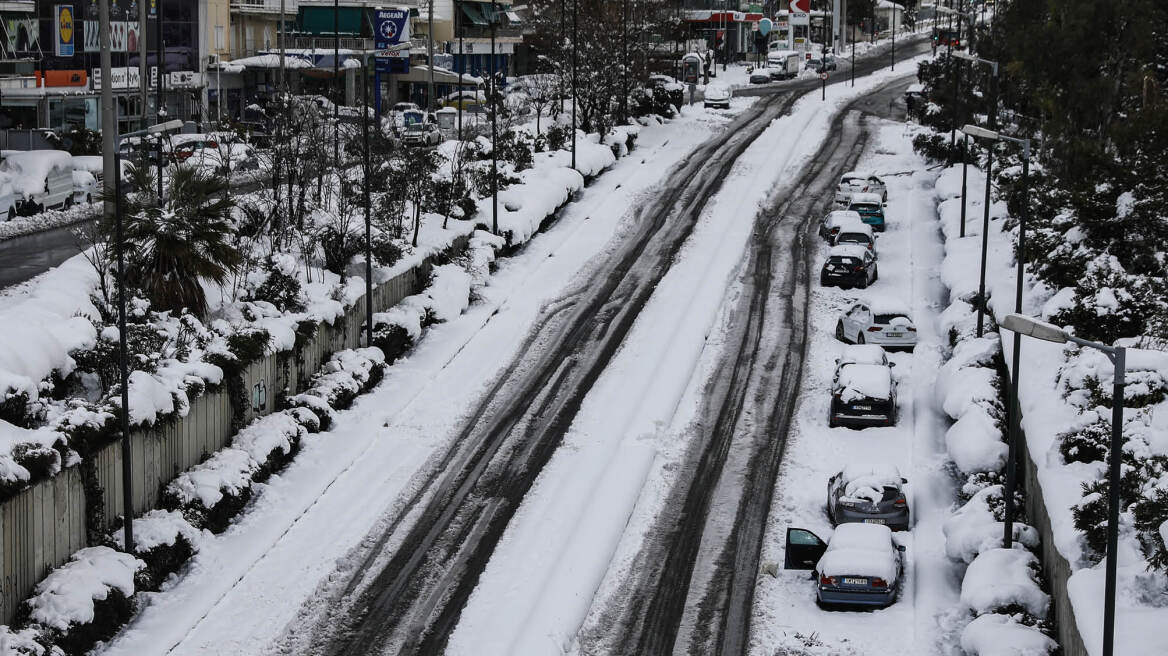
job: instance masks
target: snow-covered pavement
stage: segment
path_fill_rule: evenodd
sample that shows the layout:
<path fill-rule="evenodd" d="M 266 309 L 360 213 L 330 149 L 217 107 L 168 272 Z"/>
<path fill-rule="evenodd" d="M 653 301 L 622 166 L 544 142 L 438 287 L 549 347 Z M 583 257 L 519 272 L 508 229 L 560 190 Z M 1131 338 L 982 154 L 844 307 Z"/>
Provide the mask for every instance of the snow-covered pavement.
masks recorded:
<path fill-rule="evenodd" d="M 944 338 L 937 330 L 936 317 L 946 296 L 937 272 L 943 254 L 931 192 L 932 175 L 912 152 L 902 124 L 874 121 L 877 136 L 856 168 L 884 174 L 917 170 L 906 175 L 888 175 L 887 229 L 877 240 L 879 280 L 864 291 L 813 286 L 809 315 L 810 340 L 799 404 L 773 500 L 772 513 L 764 546 L 765 572 L 759 575 L 750 654 L 773 654 L 777 649 L 802 647 L 809 654 L 917 654 L 934 656 L 955 653 L 945 612 L 955 604 L 960 582 L 945 555 L 941 523 L 948 515 L 954 496 L 954 482 L 944 467 L 946 459 L 943 437 L 946 424 L 936 405 L 933 383 L 942 361 Z M 783 571 L 784 535 L 787 526 L 808 528 L 827 541 L 832 531 L 825 509 L 828 479 L 848 464 L 894 463 L 908 480 L 913 529 L 896 537 L 906 547 L 906 577 L 899 600 L 888 609 L 866 612 L 830 612 L 815 607 L 815 584 L 806 571 Z M 875 299 L 884 294 L 908 303 L 918 330 L 918 345 L 912 353 L 890 353 L 898 386 L 899 420 L 895 427 L 866 429 L 828 428 L 827 419 L 833 363 L 843 346 L 833 335 L 840 314 L 853 298 Z M 816 275 L 827 253 L 824 247 L 815 269 Z"/>

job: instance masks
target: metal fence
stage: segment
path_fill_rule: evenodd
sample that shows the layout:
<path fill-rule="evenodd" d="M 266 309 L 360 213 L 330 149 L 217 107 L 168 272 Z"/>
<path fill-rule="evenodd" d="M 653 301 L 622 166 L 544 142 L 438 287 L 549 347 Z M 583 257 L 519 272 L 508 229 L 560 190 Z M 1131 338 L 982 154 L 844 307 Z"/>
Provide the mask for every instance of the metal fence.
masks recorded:
<path fill-rule="evenodd" d="M 25 490 L 0 506 L 0 622 L 10 624 L 21 601 L 31 594 L 36 583 L 52 569 L 68 561 L 72 553 L 87 545 L 86 514 L 94 510 L 107 531 L 123 513 L 122 456 L 120 442 L 100 450 L 93 459 L 103 508 L 91 508 L 87 502 L 80 467 L 74 466 Z M 231 442 L 233 409 L 230 395 L 224 387 L 192 400 L 187 416 L 147 430 L 132 432 L 133 505 L 136 516 L 156 507 L 167 482 Z M 274 353 L 248 366 L 242 376 L 248 399 L 243 418 L 248 422 L 276 410 L 281 391 L 291 394 L 304 390 L 315 371 L 336 351 L 364 346 L 365 303 L 363 297 L 332 324 L 322 323 L 297 352 Z M 382 311 L 419 292 L 429 277 L 431 262 L 427 260 L 373 288 L 373 311 Z M 470 239 L 457 237 L 451 249 L 464 251 Z"/>

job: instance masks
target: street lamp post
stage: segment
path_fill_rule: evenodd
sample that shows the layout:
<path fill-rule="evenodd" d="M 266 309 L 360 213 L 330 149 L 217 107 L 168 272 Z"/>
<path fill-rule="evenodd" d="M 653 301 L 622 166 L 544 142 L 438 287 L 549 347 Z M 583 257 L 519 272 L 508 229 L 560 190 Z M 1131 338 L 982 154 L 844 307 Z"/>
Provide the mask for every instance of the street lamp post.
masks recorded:
<path fill-rule="evenodd" d="M 363 178 L 362 183 L 364 207 L 365 235 L 365 275 L 366 291 L 365 295 L 366 323 L 366 347 L 372 347 L 373 332 L 372 287 L 371 220 L 370 169 L 370 151 L 368 91 L 368 63 L 363 49 L 362 56 L 362 119 L 363 141 Z"/>
<path fill-rule="evenodd" d="M 577 52 L 578 48 L 577 44 L 578 34 L 577 16 L 578 12 L 578 0 L 572 0 L 572 56 L 571 60 L 572 78 L 572 137 L 571 160 L 571 166 L 574 170 L 577 165 L 577 138 L 576 134 L 577 128 L 576 119 L 578 99 L 577 60 Z"/>
<path fill-rule="evenodd" d="M 962 191 L 961 222 L 959 228 L 959 237 L 965 237 L 966 205 L 968 153 L 969 135 L 965 134 L 963 142 L 962 161 Z M 996 81 L 998 73 L 998 62 L 984 59 L 958 51 L 952 55 L 963 60 L 969 61 L 990 67 L 992 74 L 991 86 L 996 89 Z M 983 324 L 979 306 L 978 337 L 982 335 Z M 987 203 L 985 221 L 988 222 L 988 201 Z M 990 125 L 992 130 L 996 121 L 991 118 Z M 992 117 L 995 113 L 992 106 L 990 113 Z M 983 245 L 984 247 L 985 232 L 983 229 Z"/>
<path fill-rule="evenodd" d="M 895 70 L 895 47 L 896 25 L 896 5 L 895 0 L 892 4 L 892 15 L 890 24 L 891 36 L 891 53 L 890 70 Z"/>
<path fill-rule="evenodd" d="M 497 101 L 496 52 L 496 24 L 498 12 L 493 4 L 491 8 L 490 27 L 491 56 L 490 61 L 491 84 L 490 88 L 492 109 L 491 113 L 492 123 L 491 127 L 492 133 L 492 229 L 495 235 L 499 233 L 498 225 L 498 205 L 497 140 L 497 114 L 498 110 Z"/>
<path fill-rule="evenodd" d="M 1109 454 L 1107 544 L 1105 574 L 1105 597 L 1103 639 L 1103 656 L 1114 656 L 1115 614 L 1117 582 L 1117 551 L 1120 504 L 1120 485 L 1122 454 L 1122 434 L 1126 349 L 1121 346 L 1111 346 L 1079 338 L 1055 326 L 1015 313 L 1006 316 L 1000 326 L 1015 333 L 1015 351 L 1022 335 L 1056 343 L 1070 342 L 1103 352 L 1113 363 L 1112 422 Z"/>

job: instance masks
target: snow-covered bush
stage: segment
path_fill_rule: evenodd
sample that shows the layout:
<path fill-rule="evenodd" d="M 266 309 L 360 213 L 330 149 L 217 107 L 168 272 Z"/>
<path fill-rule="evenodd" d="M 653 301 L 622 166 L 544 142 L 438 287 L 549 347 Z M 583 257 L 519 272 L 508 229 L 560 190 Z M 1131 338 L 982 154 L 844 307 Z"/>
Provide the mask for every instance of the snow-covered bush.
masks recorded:
<path fill-rule="evenodd" d="M 977 615 L 993 612 L 1023 612 L 1039 620 L 1045 618 L 1049 607 L 1050 598 L 1040 587 L 1040 565 L 1034 554 L 1022 547 L 1010 549 L 998 548 L 982 551 L 968 566 L 962 584 L 960 598 L 963 605 Z"/>
<path fill-rule="evenodd" d="M 232 440 L 232 446 L 247 453 L 259 466 L 253 477 L 254 482 L 263 482 L 273 473 L 281 469 L 294 458 L 299 448 L 302 437 L 309 432 L 299 419 L 305 416 L 303 412 L 277 412 L 257 420 L 239 432 Z"/>
<path fill-rule="evenodd" d="M 993 485 L 979 491 L 947 520 L 942 525 L 946 540 L 946 554 L 950 559 L 969 564 L 982 552 L 1001 547 L 1004 531 L 1004 517 L 1003 486 Z M 1012 525 L 1014 541 L 1030 549 L 1037 548 L 1040 539 L 1037 530 L 1016 520 Z"/>
<path fill-rule="evenodd" d="M 349 407 L 357 395 L 372 388 L 382 379 L 385 363 L 384 354 L 376 347 L 350 349 L 336 353 L 330 359 L 313 378 L 308 389 L 289 400 L 293 407 L 303 407 L 315 411 L 320 418 L 322 430 L 326 430 L 331 422 L 331 411 Z"/>
<path fill-rule="evenodd" d="M 192 525 L 218 533 L 226 529 L 231 520 L 246 504 L 251 497 L 253 476 L 261 466 L 244 451 L 234 448 L 226 448 L 215 453 L 209 459 L 178 476 L 165 487 L 161 501 L 163 508 L 170 510 L 179 510 Z"/>
<path fill-rule="evenodd" d="M 1058 647 L 1057 643 L 1037 628 L 1023 623 L 1015 616 L 991 613 L 976 618 L 962 631 L 960 645 L 968 656 L 1046 656 L 1057 651 Z"/>
<path fill-rule="evenodd" d="M 0 625 L 0 653 L 10 656 L 63 656 L 64 652 L 50 642 L 48 636 L 44 636 L 34 628 L 29 627 L 17 630 L 4 625 Z"/>
<path fill-rule="evenodd" d="M 135 593 L 135 575 L 146 565 L 133 556 L 104 546 L 84 548 L 75 553 L 69 562 L 53 571 L 35 587 L 33 596 L 24 603 L 19 616 L 47 635 L 68 654 L 84 654 L 97 642 L 111 637 L 129 617 L 131 612 L 130 597 Z"/>
<path fill-rule="evenodd" d="M 198 549 L 200 532 L 187 521 L 180 512 L 155 509 L 133 520 L 134 553 L 145 565 L 137 572 L 136 583 L 138 589 L 157 590 L 166 578 L 177 571 Z M 125 551 L 124 532 L 119 527 L 109 535 L 110 542 L 121 551 Z"/>

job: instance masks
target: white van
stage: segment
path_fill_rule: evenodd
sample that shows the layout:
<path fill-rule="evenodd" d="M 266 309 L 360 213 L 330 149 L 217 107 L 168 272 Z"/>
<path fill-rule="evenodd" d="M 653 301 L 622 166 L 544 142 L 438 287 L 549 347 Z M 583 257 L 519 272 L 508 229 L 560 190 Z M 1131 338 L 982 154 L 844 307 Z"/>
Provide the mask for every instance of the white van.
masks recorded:
<path fill-rule="evenodd" d="M 17 212 L 24 215 L 31 215 L 49 208 L 63 208 L 72 205 L 74 194 L 73 164 L 71 154 L 65 151 L 53 150 L 32 151 L 5 151 L 0 170 L 12 176 L 14 189 L 18 197 Z"/>
<path fill-rule="evenodd" d="M 772 51 L 768 55 L 768 68 L 772 79 L 792 79 L 798 75 L 803 57 L 799 52 L 788 50 Z"/>

